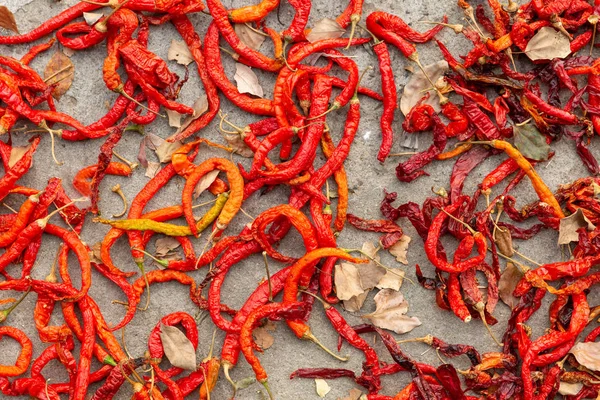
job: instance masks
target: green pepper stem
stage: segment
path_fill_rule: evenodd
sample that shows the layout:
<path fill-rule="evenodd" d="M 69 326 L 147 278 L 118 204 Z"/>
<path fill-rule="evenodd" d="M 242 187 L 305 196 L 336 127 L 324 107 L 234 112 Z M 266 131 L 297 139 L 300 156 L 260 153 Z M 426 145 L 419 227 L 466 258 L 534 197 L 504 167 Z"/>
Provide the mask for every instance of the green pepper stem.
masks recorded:
<path fill-rule="evenodd" d="M 0 311 L 0 323 L 4 322 L 7 318 L 10 313 L 25 299 L 30 292 L 32 287 L 28 287 L 27 291 L 13 304 L 7 309 L 5 310 Z"/>

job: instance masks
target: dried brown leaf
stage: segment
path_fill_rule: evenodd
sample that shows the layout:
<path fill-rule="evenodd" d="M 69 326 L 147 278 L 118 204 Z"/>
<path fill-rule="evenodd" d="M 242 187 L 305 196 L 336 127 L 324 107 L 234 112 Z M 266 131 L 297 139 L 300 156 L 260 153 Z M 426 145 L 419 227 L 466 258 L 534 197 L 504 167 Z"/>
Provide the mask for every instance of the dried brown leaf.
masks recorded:
<path fill-rule="evenodd" d="M 401 270 L 397 269 L 387 270 L 385 274 L 375 286 L 379 289 L 391 289 L 397 291 L 401 288 L 405 274 L 405 272 Z"/>
<path fill-rule="evenodd" d="M 512 309 L 519 303 L 519 299 L 513 296 L 514 290 L 521 279 L 523 275 L 519 269 L 512 263 L 508 262 L 505 269 L 502 273 L 498 283 L 498 292 L 500 299 Z"/>
<path fill-rule="evenodd" d="M 265 327 L 259 327 L 253 330 L 253 336 L 256 344 L 261 348 L 265 350 L 269 348 L 273 345 L 274 339 L 272 335 L 268 331 Z"/>
<path fill-rule="evenodd" d="M 496 244 L 500 253 L 508 257 L 512 257 L 514 254 L 514 249 L 512 245 L 512 237 L 510 231 L 506 228 L 501 227 L 497 227 L 494 231 L 494 241 Z"/>
<path fill-rule="evenodd" d="M 196 357 L 195 350 L 191 342 L 182 331 L 175 327 L 161 324 L 160 331 L 160 336 L 166 357 L 173 366 L 193 371 L 196 371 Z"/>
<path fill-rule="evenodd" d="M 359 295 L 355 296 L 354 296 L 348 300 L 344 300 L 343 303 L 344 309 L 349 312 L 359 312 L 362 307 L 370 291 L 371 290 L 366 290 L 365 292 Z"/>
<path fill-rule="evenodd" d="M 236 70 L 234 78 L 237 84 L 237 88 L 240 93 L 245 93 L 253 95 L 261 98 L 264 97 L 264 90 L 260 84 L 257 76 L 251 68 L 245 65 L 240 63 L 236 63 Z"/>
<path fill-rule="evenodd" d="M 206 95 L 202 95 L 196 100 L 192 106 L 193 110 L 194 110 L 194 114 L 186 117 L 186 118 L 182 123 L 180 128 L 176 131 L 176 135 L 177 134 L 185 130 L 193 121 L 197 119 L 209 109 L 208 101 Z"/>
<path fill-rule="evenodd" d="M 156 250 L 155 251 L 156 258 L 160 258 L 166 256 L 170 252 L 180 247 L 180 243 L 176 239 L 172 237 L 163 237 L 165 238 L 160 238 L 156 240 L 155 245 Z"/>
<path fill-rule="evenodd" d="M 90 249 L 90 261 L 98 264 L 102 263 L 101 256 L 101 247 L 102 243 L 100 242 L 96 242 Z"/>
<path fill-rule="evenodd" d="M 195 189 L 194 188 L 193 198 L 196 199 L 215 181 L 219 173 L 219 170 L 213 170 L 215 171 L 211 171 L 202 177 L 198 183 Z"/>
<path fill-rule="evenodd" d="M 376 304 L 376 309 L 374 313 L 363 315 L 362 317 L 371 321 L 375 326 L 393 331 L 396 333 L 401 334 L 409 332 L 421 324 L 420 320 L 415 317 L 409 317 L 405 315 L 408 310 L 408 303 L 404 298 L 401 292 L 396 291 L 389 289 L 385 289 L 380 291 L 375 295 L 374 300 Z"/>
<path fill-rule="evenodd" d="M 600 371 L 600 342 L 580 342 L 575 345 L 569 352 L 574 355 L 578 362 L 583 366 L 593 371 Z"/>
<path fill-rule="evenodd" d="M 567 217 L 560 219 L 558 244 L 560 245 L 578 241 L 579 237 L 577 230 L 581 228 L 587 228 L 588 231 L 592 231 L 595 229 L 595 225 L 584 215 L 583 211 L 579 208 L 576 212 Z"/>
<path fill-rule="evenodd" d="M 175 60 L 179 64 L 186 66 L 195 60 L 194 59 L 188 47 L 184 41 L 172 40 L 170 46 L 168 50 L 168 60 Z"/>
<path fill-rule="evenodd" d="M 530 40 L 526 46 L 525 53 L 532 61 L 541 60 L 551 60 L 555 58 L 563 59 L 568 56 L 571 52 L 570 42 L 568 38 L 560 32 L 551 27 L 542 27 Z"/>
<path fill-rule="evenodd" d="M 306 37 L 307 40 L 312 43 L 320 40 L 329 39 L 335 39 L 341 37 L 345 33 L 345 29 L 342 28 L 335 20 L 328 18 L 324 18 L 316 23 L 309 33 Z"/>
<path fill-rule="evenodd" d="M 14 32 L 18 34 L 19 32 L 13 13 L 5 6 L 0 6 L 0 27 L 7 29 Z"/>
<path fill-rule="evenodd" d="M 405 117 L 410 111 L 424 95 L 427 90 L 434 90 L 422 71 L 418 70 L 411 78 L 405 86 L 400 101 L 400 108 Z M 428 76 L 431 78 L 432 82 L 436 82 L 440 78 L 448 71 L 449 67 L 448 63 L 442 60 L 424 67 L 424 68 Z M 432 106 L 437 113 L 441 110 L 438 97 L 436 96 L 431 96 L 424 103 Z"/>
<path fill-rule="evenodd" d="M 263 43 L 265 41 L 266 37 L 256 32 L 249 27 L 245 24 L 235 24 L 234 29 L 241 42 L 252 49 L 258 51 Z"/>
<path fill-rule="evenodd" d="M 360 283 L 359 269 L 355 264 L 347 263 L 343 263 L 335 266 L 334 280 L 337 297 L 341 300 L 350 300 L 352 297 L 362 295 L 365 291 Z"/>
<path fill-rule="evenodd" d="M 342 398 L 338 398 L 337 400 L 359 400 L 363 393 L 359 390 L 355 388 L 354 388 L 349 391 L 348 395 Z"/>
<path fill-rule="evenodd" d="M 150 161 L 148 162 L 147 163 L 147 168 L 146 166 L 145 176 L 149 178 L 153 178 L 160 170 L 160 163 Z"/>
<path fill-rule="evenodd" d="M 166 112 L 167 113 L 169 126 L 177 128 L 181 128 L 181 123 L 182 115 L 176 111 L 167 109 Z"/>
<path fill-rule="evenodd" d="M 31 146 L 29 145 L 27 146 L 14 146 L 11 148 L 10 155 L 8 163 L 9 168 L 12 168 L 23 156 L 29 149 Z"/>
<path fill-rule="evenodd" d="M 57 50 L 53 55 L 44 70 L 44 79 L 49 86 L 55 85 L 51 95 L 58 100 L 66 93 L 73 83 L 75 67 L 69 57 L 66 56 L 61 50 Z"/>
<path fill-rule="evenodd" d="M 393 256 L 395 256 L 397 261 L 405 265 L 408 265 L 407 254 L 409 244 L 412 239 L 407 234 L 403 234 L 398 242 L 391 246 L 388 250 Z"/>
<path fill-rule="evenodd" d="M 222 134 L 227 143 L 230 148 L 232 148 L 234 153 L 246 158 L 250 158 L 254 157 L 254 153 L 246 144 L 240 135 L 234 134 Z"/>
<path fill-rule="evenodd" d="M 158 157 L 160 162 L 163 163 L 170 162 L 172 154 L 181 147 L 184 146 L 182 142 L 178 141 L 172 142 L 164 141 L 156 148 L 155 152 Z"/>

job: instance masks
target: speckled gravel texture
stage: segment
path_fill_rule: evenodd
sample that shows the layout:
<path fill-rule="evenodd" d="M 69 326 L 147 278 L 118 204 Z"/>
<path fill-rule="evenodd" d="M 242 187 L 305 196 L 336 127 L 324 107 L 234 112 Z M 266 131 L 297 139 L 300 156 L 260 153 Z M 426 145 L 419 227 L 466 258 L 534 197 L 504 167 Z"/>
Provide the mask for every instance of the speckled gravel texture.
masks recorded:
<path fill-rule="evenodd" d="M 431 188 L 449 187 L 449 177 L 454 161 L 436 162 L 425 168 L 429 174 L 409 184 L 399 182 L 395 175 L 395 167 L 400 158 L 392 157 L 382 166 L 375 158 L 380 142 L 379 119 L 382 107 L 375 101 L 365 98 L 360 100 L 362 116 L 358 133 L 345 166 L 349 177 L 351 213 L 367 218 L 380 218 L 379 205 L 385 189 L 399 193 L 398 205 L 411 200 L 420 203 L 431 194 Z M 258 356 L 269 374 L 269 382 L 277 400 L 318 399 L 314 381 L 309 379 L 289 379 L 290 373 L 299 368 L 318 367 L 341 367 L 360 372 L 363 355 L 345 345 L 341 353 L 351 356 L 347 363 L 338 362 L 308 342 L 299 340 L 282 323 L 278 323 L 273 346 Z M 138 313 L 126 329 L 125 338 L 129 353 L 134 357 L 142 356 L 147 347 L 147 336 L 162 316 L 175 311 L 183 311 L 198 316 L 200 343 L 197 355 L 199 361 L 207 355 L 214 326 L 206 314 L 199 312 L 189 299 L 188 290 L 175 283 L 153 285 L 150 309 Z M 410 304 L 409 315 L 419 317 L 423 324 L 401 339 L 433 334 L 451 343 L 474 344 L 481 352 L 498 350 L 478 319 L 465 325 L 448 311 L 440 310 L 435 304 L 434 294 L 406 281 L 401 290 Z M 87 124 L 97 120 L 117 96 L 107 90 L 101 78 L 101 68 L 106 52 L 105 43 L 71 56 L 76 68 L 73 86 L 58 103 L 58 108 Z M 50 177 L 59 176 L 70 195 L 78 197 L 70 183 L 78 169 L 96 162 L 101 140 L 75 143 L 58 141 L 57 156 L 66 163 L 59 167 L 52 163 L 49 137 L 45 137 L 36 154 L 33 168 L 19 183 L 41 189 Z M 430 29 L 430 25 L 420 24 L 419 20 L 439 20 L 447 14 L 451 22 L 464 23 L 462 14 L 453 1 L 404 1 L 382 0 L 378 2 L 366 1 L 364 15 L 379 9 L 399 15 L 418 30 Z M 258 254 L 231 269 L 224 284 L 222 301 L 237 309 L 265 276 L 262 259 Z M 552 189 L 587 174 L 570 141 L 564 139 L 552 145 L 556 155 L 537 169 Z M 70 0 L 3 0 L 13 12 L 21 31 L 26 32 L 77 1 Z M 132 199 L 148 180 L 139 168 L 131 178 L 107 176 L 102 185 L 100 207 L 102 214 L 108 216 L 121 211 L 122 203 L 109 189 L 120 182 L 128 199 Z M 126 300 L 116 287 L 95 272 L 90 294 L 99 304 L 108 322 L 114 324 L 124 316 L 124 308 L 111 300 Z M 405 270 L 408 278 L 416 282 L 414 264 L 419 264 L 427 275 L 433 275 L 433 270 L 424 253 L 422 242 L 406 219 L 399 222 L 413 240 L 408 251 L 409 266 L 399 265 L 389 253 L 381 251 L 381 263 Z M 518 250 L 541 263 L 562 259 L 555 232 L 545 231 L 529 242 L 516 242 Z M 38 340 L 32 318 L 36 295 L 30 295 L 6 323 L 23 330 L 34 339 L 34 358 L 46 347 Z M 255 216 L 271 206 L 287 202 L 289 188 L 280 187 L 262 196 L 254 195 L 242 206 L 248 214 Z M 380 80 L 376 58 L 366 46 L 347 50 L 362 70 L 371 64 L 376 70 L 366 75 L 363 84 L 380 92 Z M 336 348 L 337 336 L 325 317 L 322 307 L 316 304 L 309 323 L 315 334 L 330 348 Z M 150 49 L 166 60 L 170 40 L 180 38 L 171 25 L 151 27 Z M 33 273 L 34 278 L 42 279 L 48 274 L 59 243 L 51 236 L 44 236 L 43 246 Z M 176 178 L 147 206 L 148 210 L 179 203 L 184 180 Z M 336 18 L 346 5 L 345 1 L 312 0 L 311 24 L 325 17 Z M 465 185 L 465 193 L 472 194 L 478 184 L 505 156 L 493 156 L 472 172 Z M 337 241 L 341 247 L 360 247 L 364 241 L 376 241 L 379 237 L 347 227 Z M 399 93 L 411 74 L 405 69 L 412 64 L 395 50 L 390 50 Z M 190 68 L 190 79 L 181 92 L 181 102 L 191 104 L 203 91 L 193 64 Z M 112 253 L 116 265 L 126 271 L 136 271 L 126 241 L 119 241 Z M 115 150 L 130 159 L 136 158 L 141 137 L 136 133 L 128 132 Z M 404 349 L 418 360 L 438 365 L 440 361 L 435 352 L 421 344 L 405 344 Z M 457 55 L 466 53 L 471 45 L 447 29 L 437 36 Z M 240 111 L 223 97 L 222 108 L 232 122 L 241 126 L 256 120 L 255 116 Z M 393 395 L 410 380 L 408 373 L 383 378 L 383 394 Z M 331 390 L 326 399 L 343 398 L 355 384 L 347 378 L 329 381 Z M 100 241 L 108 229 L 89 220 L 81 237 L 90 245 Z M 298 234 L 291 232 L 281 245 L 280 250 L 287 254 L 301 255 L 302 247 Z M 9 339 L 0 342 L 0 364 L 13 363 L 18 347 Z M 439 61 L 442 57 L 434 43 L 418 46 L 423 64 Z M 327 117 L 335 140 L 340 137 L 347 110 L 341 110 Z M 522 205 L 536 198 L 528 181 L 523 181 L 513 192 Z M 510 312 L 507 306 L 499 304 L 494 315 L 500 322 L 492 329 L 501 338 Z M 530 321 L 537 337 L 547 326 L 547 303 Z M 43 373 L 54 382 L 64 381 L 68 377 L 61 366 L 53 362 Z M 264 399 L 265 395 L 261 385 L 255 384 L 237 394 L 239 399 Z M 215 400 L 227 399 L 232 391 L 222 375 L 211 397 Z M 159 119 L 145 130 L 166 138 L 173 131 L 164 120 Z M 231 374 L 237 380 L 253 375 L 249 367 L 242 358 Z M 201 37 L 211 18 L 200 13 L 190 17 Z M 393 152 L 408 151 L 401 146 L 401 114 L 399 110 L 394 125 L 396 136 Z M 267 96 L 272 96 L 274 76 L 256 71 Z M 29 45 L 8 47 L 0 45 L 0 53 L 17 57 L 25 53 Z M 214 141 L 223 141 L 214 122 L 199 134 Z M 250 220 L 241 213 L 227 230 L 234 235 Z M 292 16 L 292 8 L 283 2 L 280 12 L 282 21 L 286 27 Z M 36 59 L 32 66 L 41 73 L 53 50 Z M 203 147 L 197 161 L 216 155 L 228 157 L 225 153 Z M 126 383 L 116 398 L 125 400 L 131 396 L 131 387 Z M 31 135 L 20 132 L 12 135 L 16 144 L 23 144 Z M 359 314 L 343 313 L 350 324 L 363 323 Z M 427 148 L 432 136 L 426 133 L 419 136 L 420 149 Z M 4 202 L 16 208 L 24 198 L 10 195 Z M 229 78 L 233 80 L 234 62 L 223 56 Z M 361 313 L 371 312 L 374 308 L 372 291 Z M 280 31 L 283 27 L 272 14 L 266 23 Z M 383 360 L 392 362 L 381 343 L 375 345 Z M 77 264 L 72 258 L 71 269 L 74 279 L 78 283 Z M 225 6 L 234 7 L 248 2 L 224 0 Z M 205 245 L 207 234 L 196 241 L 198 252 Z M 184 69 L 171 61 L 171 68 L 183 77 Z M 458 367 L 465 368 L 468 360 L 460 358 L 453 361 Z M 207 271 L 203 269 L 191 275 L 199 281 Z M 217 354 L 224 335 L 220 330 L 217 334 Z M 235 156 L 235 160 L 247 166 L 250 160 Z M 272 260 L 271 271 L 282 267 Z M 52 323 L 61 323 L 56 311 Z M 590 150 L 598 151 L 595 140 Z M 590 304 L 595 304 L 596 296 L 592 294 Z M 266 43 L 262 51 L 271 51 Z M 91 385 L 91 394 L 98 386 Z M 195 391 L 189 398 L 198 398 Z M 155 249 L 152 242 L 147 249 Z"/>

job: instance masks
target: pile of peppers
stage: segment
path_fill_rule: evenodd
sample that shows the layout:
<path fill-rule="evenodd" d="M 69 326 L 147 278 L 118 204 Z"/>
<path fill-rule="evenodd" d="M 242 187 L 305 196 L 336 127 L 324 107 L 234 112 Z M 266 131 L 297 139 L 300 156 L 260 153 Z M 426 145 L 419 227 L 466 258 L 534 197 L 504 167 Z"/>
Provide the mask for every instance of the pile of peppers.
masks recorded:
<path fill-rule="evenodd" d="M 538 266 L 517 256 L 505 238 L 527 241 L 543 230 L 558 231 L 564 218 L 581 211 L 590 224 L 600 224 L 600 167 L 588 145 L 600 131 L 600 60 L 583 54 L 595 45 L 596 25 L 600 17 L 600 1 L 532 0 L 523 4 L 458 0 L 459 16 L 470 25 L 449 24 L 446 16 L 426 33 L 414 30 L 400 17 L 379 10 L 363 17 L 363 0 L 352 0 L 334 22 L 351 36 L 309 41 L 311 0 L 288 0 L 295 13 L 289 26 L 280 32 L 267 26 L 265 18 L 277 10 L 280 0 L 267 0 L 230 10 L 217 0 L 118 0 L 79 2 L 27 33 L 0 37 L 0 45 L 29 45 L 22 59 L 0 55 L 0 133 L 9 139 L 0 143 L 4 174 L 0 179 L 0 201 L 9 196 L 24 199 L 14 212 L 0 215 L 0 291 L 22 292 L 21 298 L 1 301 L 9 306 L 0 312 L 0 338 L 7 336 L 18 342 L 22 349 L 14 365 L 0 365 L 0 392 L 5 396 L 28 396 L 38 399 L 111 399 L 131 390 L 133 399 L 182 399 L 191 394 L 207 400 L 222 374 L 237 389 L 231 373 L 242 354 L 272 399 L 279 397 L 269 386 L 267 371 L 262 367 L 252 332 L 267 319 L 284 322 L 298 338 L 322 346 L 307 324 L 316 298 L 321 302 L 341 347 L 345 341 L 365 355 L 361 371 L 338 368 L 303 368 L 292 372 L 290 378 L 351 379 L 363 390 L 365 400 L 510 399 L 553 399 L 565 384 L 580 384 L 577 393 L 565 395 L 568 400 L 599 398 L 600 380 L 569 352 L 578 342 L 595 342 L 600 326 L 582 335 L 600 314 L 600 306 L 588 304 L 588 295 L 600 278 L 593 268 L 600 263 L 600 228 L 581 227 L 568 259 Z M 348 222 L 355 229 L 381 233 L 380 245 L 387 249 L 400 241 L 404 233 L 397 221 L 412 225 L 420 236 L 436 277 L 428 277 L 415 265 L 416 280 L 426 289 L 435 291 L 436 304 L 466 323 L 479 318 L 487 327 L 498 322 L 492 315 L 499 300 L 498 284 L 508 259 L 524 273 L 512 294 L 516 298 L 499 351 L 480 354 L 472 345 L 451 344 L 432 336 L 419 339 L 447 358 L 466 356 L 472 366 L 462 371 L 447 362 L 437 367 L 420 362 L 405 352 L 392 334 L 373 325 L 350 326 L 339 309 L 334 280 L 336 262 L 345 261 L 360 264 L 369 261 L 337 246 L 337 237 Z M 430 162 L 455 159 L 447 191 L 440 191 L 422 203 L 396 204 L 398 192 L 385 192 L 380 208 L 383 219 L 364 219 L 348 212 L 349 182 L 344 166 L 361 122 L 361 95 L 383 103 L 379 110 L 381 145 L 372 162 L 389 162 L 391 150 L 402 135 L 433 134 L 431 146 L 397 165 L 398 190 L 410 190 L 410 183 L 424 175 Z M 151 304 L 150 285 L 173 281 L 189 287 L 189 299 L 226 334 L 220 355 L 206 357 L 191 373 L 174 366 L 164 370 L 161 326 L 179 326 L 195 350 L 199 345 L 197 321 L 184 311 L 165 315 L 151 331 L 146 354 L 132 359 L 114 334 Z M 105 115 L 89 126 L 56 107 L 51 86 L 29 64 L 40 54 L 54 47 L 56 42 L 75 52 L 104 44 L 106 51 L 101 74 L 107 89 L 119 95 Z M 114 148 L 131 128 L 148 125 L 161 115 L 164 109 L 190 117 L 190 122 L 166 140 L 182 142 L 162 169 L 153 176 L 120 215 L 110 219 L 100 217 L 98 204 L 105 175 L 132 176 L 135 166 L 114 153 Z M 45 187 L 29 188 L 17 182 L 28 173 L 44 137 L 69 141 L 103 140 L 96 163 L 77 172 L 71 185 L 90 202 L 85 208 L 69 196 L 62 180 L 52 176 Z M 574 179 L 552 192 L 534 169 L 542 161 L 525 157 L 514 140 L 516 128 L 528 124 L 538 130 L 548 145 L 561 138 L 570 139 L 591 176 Z M 442 84 L 434 83 L 401 123 L 396 117 L 399 98 L 391 57 L 397 52 L 424 72 L 416 45 L 433 41 L 449 67 Z M 189 50 L 207 98 L 207 109 L 200 115 L 177 99 L 187 79 L 172 72 L 167 62 L 147 48 L 152 27 L 171 23 Z M 260 254 L 287 265 L 269 275 L 236 311 L 223 303 L 220 292 L 230 269 L 251 255 Z M 220 45 L 226 42 L 235 61 L 276 76 L 272 100 L 241 93 L 225 74 Z M 536 60 L 527 71 L 515 69 L 514 58 L 542 28 L 550 27 L 569 38 L 571 54 L 563 59 Z M 221 128 L 227 122 L 254 155 L 249 169 L 224 156 L 195 161 L 202 145 L 232 152 L 232 148 L 203 139 L 203 130 L 219 117 Z M 89 291 L 95 270 L 126 294 L 128 308 L 121 322 L 110 327 Z M 288 202 L 265 210 L 237 233 L 228 228 L 247 198 L 280 186 L 289 192 Z M 10 314 L 31 291 L 37 296 L 33 319 L 44 349 L 36 349 L 22 330 L 8 325 Z M 382 94 L 361 85 L 359 67 L 343 50 L 368 45 L 377 64 Z M 157 260 L 162 269 L 145 270 L 150 254 L 144 249 L 156 234 L 174 237 L 183 249 L 184 259 Z M 54 268 L 43 281 L 31 277 L 45 233 L 61 240 Z M 472 196 L 462 192 L 467 177 L 480 163 L 498 153 L 506 158 L 483 179 Z M 11 137 L 19 120 L 34 124 L 41 135 L 31 137 L 27 150 L 15 162 Z M 172 179 L 184 183 L 179 204 L 152 210 L 147 206 Z M 245 24 L 273 42 L 272 57 L 254 49 L 238 36 L 235 24 Z M 121 270 L 111 258 L 111 249 L 119 239 L 126 240 L 141 275 Z M 221 114 L 220 94 L 240 109 L 262 119 L 237 128 Z M 216 198 L 200 218 L 194 214 L 194 192 L 213 170 L 220 174 L 206 189 Z M 473 44 L 466 54 L 455 55 L 435 36 L 448 27 Z M 304 251 L 300 259 L 281 253 L 276 247 L 293 227 L 300 234 Z M 93 249 L 79 236 L 86 221 L 110 227 L 98 249 Z M 537 338 L 526 323 L 545 301 L 549 303 L 550 327 Z M 398 393 L 385 395 L 381 377 L 408 373 L 412 381 Z M 539 199 L 518 209 L 512 189 L 527 179 Z M 335 143 L 326 120 L 329 112 L 347 114 L 339 142 Z M 47 381 L 42 370 L 53 361 L 67 370 L 66 382 Z M 188 15 L 199 12 L 211 23 L 205 32 L 197 32 Z M 197 255 L 195 245 L 202 231 L 210 230 L 210 246 Z M 365 334 L 380 340 L 393 362 L 385 362 Z M 84 14 L 103 8 L 110 10 L 94 23 L 80 21 Z M 69 265 L 73 253 L 82 283 L 72 283 Z M 206 267 L 206 276 L 198 283 L 187 273 Z M 337 200 L 332 211 L 328 182 L 336 183 Z M 452 256 L 442 243 L 450 236 L 458 242 Z M 308 61 L 318 54 L 328 59 L 323 67 Z M 65 324 L 52 325 L 59 305 Z M 485 277 L 485 296 L 478 284 Z M 430 103 L 439 101 L 440 115 Z M 93 358 L 102 366 L 92 371 Z M 519 223 L 536 221 L 525 229 Z M 139 308 L 146 291 L 146 306 Z M 182 217 L 185 225 L 171 222 Z"/>

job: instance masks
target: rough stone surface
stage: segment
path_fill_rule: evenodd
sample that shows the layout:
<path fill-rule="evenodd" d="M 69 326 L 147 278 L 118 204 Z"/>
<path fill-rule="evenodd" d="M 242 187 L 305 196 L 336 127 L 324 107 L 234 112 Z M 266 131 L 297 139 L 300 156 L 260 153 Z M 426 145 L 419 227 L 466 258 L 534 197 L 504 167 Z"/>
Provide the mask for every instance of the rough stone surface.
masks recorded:
<path fill-rule="evenodd" d="M 410 201 L 420 203 L 431 194 L 431 188 L 448 187 L 453 161 L 436 162 L 426 168 L 429 174 L 410 184 L 400 183 L 395 176 L 395 166 L 400 158 L 392 157 L 382 166 L 375 157 L 380 141 L 379 118 L 382 105 L 369 99 L 361 99 L 362 115 L 359 131 L 346 164 L 351 191 L 350 211 L 358 216 L 378 218 L 383 189 L 399 192 L 398 204 Z M 359 371 L 364 357 L 345 344 L 341 352 L 351 357 L 345 365 L 333 359 L 310 343 L 296 339 L 283 323 L 278 323 L 274 345 L 259 356 L 269 375 L 270 385 L 277 399 L 317 399 L 314 380 L 289 380 L 289 374 L 300 367 L 341 367 Z M 452 343 L 470 343 L 482 351 L 498 350 L 478 319 L 464 325 L 450 313 L 436 307 L 433 293 L 406 281 L 401 290 L 410 304 L 409 315 L 419 317 L 424 324 L 400 339 L 432 334 Z M 129 353 L 134 357 L 143 356 L 149 333 L 163 315 L 177 310 L 199 316 L 200 344 L 197 356 L 199 361 L 207 355 L 214 327 L 205 313 L 199 313 L 188 297 L 188 290 L 177 284 L 161 284 L 152 286 L 152 300 L 148 311 L 138 313 L 124 334 Z M 76 68 L 73 86 L 58 103 L 58 108 L 87 124 L 103 115 L 116 96 L 107 91 L 101 77 L 102 62 L 106 52 L 105 43 L 72 56 Z M 53 164 L 50 154 L 50 138 L 44 137 L 31 172 L 19 183 L 40 189 L 51 176 L 61 177 L 69 194 L 77 196 L 70 183 L 77 170 L 95 162 L 102 140 L 74 143 L 58 141 L 57 156 L 66 163 L 59 167 Z M 429 29 L 420 20 L 440 20 L 446 13 L 452 22 L 463 23 L 463 17 L 454 2 L 425 0 L 410 2 L 383 0 L 365 2 L 365 15 L 377 9 L 389 11 L 399 15 L 418 30 Z M 255 256 L 231 269 L 224 286 L 222 301 L 237 309 L 266 274 L 261 257 Z M 564 139 L 552 145 L 556 153 L 552 160 L 539 166 L 539 172 L 551 188 L 588 174 L 575 153 L 572 141 Z M 77 1 L 73 0 L 4 0 L 5 4 L 14 12 L 21 32 L 26 32 Z M 102 186 L 100 209 L 105 217 L 120 212 L 123 203 L 108 189 L 120 182 L 128 199 L 132 199 L 148 180 L 139 168 L 130 179 L 107 176 Z M 116 287 L 98 274 L 94 274 L 91 295 L 98 303 L 109 323 L 116 324 L 124 315 L 124 307 L 110 301 L 126 299 Z M 407 221 L 401 219 L 400 224 L 413 239 L 408 252 L 409 266 L 398 264 L 390 254 L 381 251 L 381 263 L 404 270 L 415 283 L 414 265 L 419 264 L 427 275 L 433 275 L 433 269 L 423 251 L 423 243 Z M 543 231 L 532 241 L 516 243 L 518 250 L 541 263 L 562 259 L 555 232 Z M 24 330 L 35 341 L 35 358 L 45 347 L 37 338 L 32 318 L 36 295 L 30 295 L 6 323 Z M 253 217 L 271 206 L 285 202 L 289 191 L 283 186 L 259 198 L 256 194 L 244 204 L 244 210 Z M 314 333 L 329 348 L 336 348 L 337 336 L 317 303 L 309 321 Z M 41 280 L 47 275 L 55 258 L 58 242 L 46 235 L 32 276 Z M 172 26 L 151 27 L 150 48 L 166 60 L 169 42 L 178 36 Z M 147 210 L 179 203 L 183 180 L 176 178 L 148 205 Z M 343 1 L 313 0 L 311 24 L 324 17 L 336 17 L 347 4 Z M 473 171 L 465 186 L 465 193 L 473 193 L 478 182 L 502 160 L 504 156 L 493 156 Z M 379 236 L 356 231 L 350 226 L 339 237 L 339 246 L 360 247 L 364 241 L 376 241 Z M 193 64 L 190 68 L 190 80 L 181 91 L 181 102 L 191 104 L 203 91 Z M 113 249 L 114 264 L 127 271 L 136 271 L 126 241 L 120 241 Z M 128 132 L 116 148 L 119 153 L 130 159 L 136 159 L 141 136 Z M 392 62 L 400 91 L 411 74 L 405 68 L 412 64 L 392 49 Z M 419 360 L 437 365 L 441 362 L 434 352 L 420 344 L 405 344 L 405 350 Z M 471 45 L 451 31 L 444 31 L 439 36 L 456 55 L 466 53 Z M 223 98 L 222 108 L 232 122 L 241 126 L 256 120 L 255 116 L 244 114 Z M 384 394 L 393 395 L 410 380 L 408 373 L 383 378 Z M 347 51 L 363 70 L 368 64 L 377 68 L 377 60 L 367 47 Z M 328 382 L 332 388 L 326 399 L 344 397 L 355 384 L 346 378 Z M 88 222 L 81 236 L 87 243 L 93 244 L 101 240 L 108 228 Z M 10 339 L 1 343 L 0 364 L 13 363 L 18 347 Z M 426 65 L 442 58 L 435 44 L 419 45 L 421 59 Z M 536 197 L 529 183 L 525 180 L 513 191 L 521 206 Z M 547 303 L 530 321 L 535 335 L 542 334 L 547 325 Z M 492 330 L 499 339 L 506 326 L 510 310 L 501 303 L 494 314 L 500 322 Z M 330 114 L 328 119 L 335 141 L 340 137 L 346 110 Z M 299 236 L 293 232 L 283 242 L 279 249 L 286 254 L 300 254 Z M 239 393 L 238 399 L 263 399 L 265 395 L 261 385 L 255 384 Z M 55 363 L 43 372 L 53 383 L 67 379 L 65 371 Z M 165 137 L 174 131 L 160 118 L 145 130 Z M 228 399 L 231 392 L 228 384 L 222 376 L 212 395 L 212 399 Z M 237 380 L 253 375 L 243 357 L 231 375 Z M 201 36 L 211 19 L 202 13 L 190 17 Z M 257 71 L 267 97 L 272 95 L 274 76 Z M 401 147 L 401 118 L 399 110 L 394 127 L 397 133 L 393 152 L 408 151 Z M 362 84 L 380 91 L 379 73 L 373 72 L 366 75 Z M 0 53 L 18 57 L 25 53 L 28 46 L 0 47 Z M 221 142 L 217 123 L 212 123 L 200 135 Z M 250 220 L 241 213 L 227 231 L 233 235 Z M 41 72 L 55 48 L 34 61 L 32 67 Z M 287 26 L 293 13 L 289 4 L 281 4 L 281 21 Z M 198 160 L 215 155 L 228 155 L 203 146 Z M 15 143 L 22 144 L 33 135 L 18 132 L 13 135 Z M 429 145 L 432 136 L 427 133 L 418 137 L 421 150 Z M 362 314 L 374 311 L 373 291 L 366 302 Z M 233 78 L 235 64 L 224 55 L 228 77 Z M 131 397 L 131 388 L 127 383 L 116 398 L 125 399 Z M 345 314 L 350 324 L 363 323 L 360 314 Z M 17 207 L 23 199 L 11 195 L 3 203 Z M 284 29 L 272 14 L 266 23 L 273 28 Z M 375 345 L 384 361 L 392 361 L 378 341 Z M 72 258 L 71 273 L 77 285 L 78 273 L 76 261 Z M 199 252 L 204 246 L 208 235 L 203 235 L 196 243 Z M 239 6 L 243 1 L 224 0 L 227 7 Z M 464 369 L 468 360 L 460 358 L 452 362 Z M 183 77 L 184 70 L 172 61 L 171 67 Z M 217 354 L 224 335 L 220 330 L 217 334 Z M 206 273 L 204 269 L 191 275 L 199 281 Z M 235 156 L 236 160 L 247 166 L 250 160 Z M 281 267 L 271 260 L 271 272 Z M 57 311 L 52 323 L 60 323 Z M 597 296 L 592 295 L 589 303 L 594 304 Z M 188 398 L 198 397 L 197 391 Z M 155 249 L 152 241 L 148 249 Z"/>

